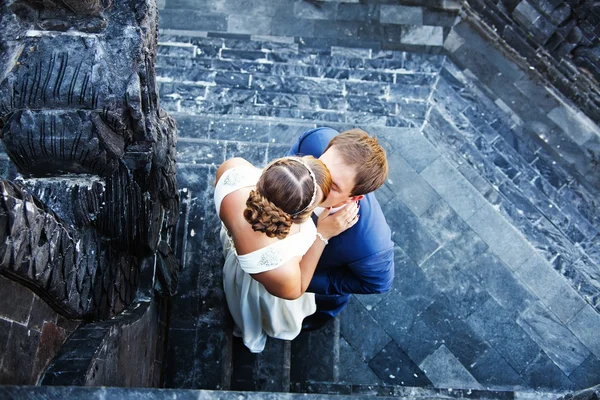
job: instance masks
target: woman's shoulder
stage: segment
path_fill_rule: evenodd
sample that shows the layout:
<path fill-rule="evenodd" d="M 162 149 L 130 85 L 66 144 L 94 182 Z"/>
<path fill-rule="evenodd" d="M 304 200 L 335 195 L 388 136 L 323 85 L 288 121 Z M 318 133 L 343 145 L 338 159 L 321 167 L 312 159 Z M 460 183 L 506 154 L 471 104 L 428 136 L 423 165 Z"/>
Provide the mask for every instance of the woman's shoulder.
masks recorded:
<path fill-rule="evenodd" d="M 225 172 L 234 168 L 248 168 L 258 170 L 260 170 L 251 164 L 251 163 L 244 159 L 239 157 L 235 157 L 227 160 L 220 165 L 217 170 L 215 183 L 219 181 L 221 177 Z"/>

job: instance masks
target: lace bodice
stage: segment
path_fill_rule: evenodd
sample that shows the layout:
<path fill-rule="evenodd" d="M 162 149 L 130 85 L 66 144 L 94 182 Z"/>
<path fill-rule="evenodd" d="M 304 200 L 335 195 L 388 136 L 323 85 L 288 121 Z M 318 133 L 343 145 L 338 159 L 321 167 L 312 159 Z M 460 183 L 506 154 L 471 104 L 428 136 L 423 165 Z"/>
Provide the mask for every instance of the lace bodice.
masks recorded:
<path fill-rule="evenodd" d="M 275 242 L 265 247 L 244 255 L 238 255 L 237 257 L 241 267 L 244 271 L 251 274 L 263 272 L 277 268 L 293 257 L 304 255 L 314 242 L 316 235 L 316 228 L 310 217 L 307 221 L 301 224 L 299 232 L 290 235 L 284 239 Z M 251 167 L 236 167 L 228 170 L 222 175 L 215 188 L 214 200 L 217 212 L 219 214 L 222 201 L 226 195 L 244 187 L 254 186 L 261 175 L 262 171 Z M 222 228 L 222 234 L 228 235 L 230 247 L 235 251 L 235 246 L 224 224 Z"/>

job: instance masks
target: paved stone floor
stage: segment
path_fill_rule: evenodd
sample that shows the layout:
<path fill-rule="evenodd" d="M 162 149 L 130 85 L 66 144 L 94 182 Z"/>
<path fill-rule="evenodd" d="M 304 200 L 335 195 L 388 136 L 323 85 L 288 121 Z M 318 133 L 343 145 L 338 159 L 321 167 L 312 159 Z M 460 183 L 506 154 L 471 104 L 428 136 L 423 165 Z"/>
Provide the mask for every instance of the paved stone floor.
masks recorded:
<path fill-rule="evenodd" d="M 212 184 L 216 167 L 227 158 L 241 156 L 260 166 L 284 153 L 303 130 L 325 125 L 341 130 L 357 125 L 377 136 L 386 148 L 391 168 L 388 181 L 377 193 L 391 227 L 396 248 L 396 279 L 392 291 L 381 295 L 355 296 L 340 318 L 319 333 L 303 334 L 292 343 L 291 380 L 294 391 L 343 392 L 348 385 L 398 385 L 449 388 L 567 391 L 600 383 L 600 327 L 598 235 L 600 218 L 594 197 L 519 129 L 512 116 L 490 101 L 451 60 L 441 55 L 338 47 L 310 48 L 289 40 L 181 36 L 164 30 L 157 65 L 163 106 L 175 117 L 180 127 L 178 174 L 189 212 L 184 273 L 172 313 L 167 385 L 173 387 L 221 387 L 222 350 L 230 339 L 230 323 L 224 308 L 220 277 L 221 255 L 216 235 L 219 227 L 212 201 Z"/>
<path fill-rule="evenodd" d="M 220 276 L 221 256 L 217 238 L 218 224 L 211 198 L 215 169 L 225 159 L 239 155 L 259 165 L 284 154 L 300 133 L 313 127 L 327 125 L 342 130 L 356 125 L 377 136 L 386 148 L 391 168 L 388 181 L 376 194 L 385 211 L 396 246 L 396 278 L 392 291 L 381 295 L 355 296 L 339 318 L 320 332 L 302 335 L 291 344 L 291 382 L 293 390 L 344 394 L 350 385 L 395 385 L 471 389 L 568 391 L 600 384 L 600 270 L 598 193 L 578 182 L 521 128 L 520 118 L 485 95 L 468 75 L 444 56 L 368 48 L 328 45 L 326 41 L 305 43 L 292 36 L 269 37 L 242 35 L 227 35 L 227 25 L 217 26 L 218 18 L 199 17 L 187 28 L 189 2 L 167 0 L 160 22 L 172 29 L 162 31 L 157 66 L 162 104 L 179 123 L 178 174 L 188 212 L 184 268 L 179 295 L 173 300 L 166 385 L 172 387 L 227 387 L 221 372 L 230 342 L 230 320 L 224 307 Z M 262 375 L 268 380 L 271 372 L 267 366 Z M 210 35 L 203 31 L 225 31 Z M 226 13 L 224 1 L 219 12 Z"/>
<path fill-rule="evenodd" d="M 176 119 L 179 127 L 178 177 L 187 218 L 181 222 L 184 245 L 184 269 L 171 312 L 166 387 L 218 389 L 229 386 L 225 365 L 231 358 L 231 324 L 222 294 L 220 269 L 222 261 L 212 191 L 216 167 L 229 157 L 240 156 L 260 166 L 285 153 L 300 133 L 315 126 L 330 126 L 339 130 L 358 126 L 377 136 L 386 148 L 391 168 L 388 181 L 376 194 L 384 209 L 396 243 L 396 279 L 392 290 L 382 295 L 355 296 L 339 318 L 317 333 L 303 334 L 291 343 L 291 388 L 296 391 L 348 394 L 354 385 L 390 385 L 477 389 L 563 392 L 600 384 L 600 263 L 598 191 L 576 179 L 523 129 L 524 120 L 475 84 L 477 78 L 442 55 L 417 53 L 402 50 L 424 50 L 439 54 L 456 15 L 448 11 L 423 11 L 417 16 L 389 6 L 384 17 L 377 2 L 331 1 L 316 10 L 305 1 L 266 2 L 167 0 L 160 3 L 162 28 L 157 66 L 162 106 Z M 353 49 L 352 17 L 398 23 L 398 33 L 419 19 L 421 41 L 408 37 L 400 50 L 382 50 L 377 34 L 390 35 L 390 29 L 371 32 L 355 42 L 361 46 Z M 265 365 L 259 374 L 268 380 L 274 366 Z M 347 19 L 328 25 L 322 21 L 342 15 Z M 249 17 L 256 9 L 263 13 L 263 19 Z M 530 107 L 535 108 L 542 99 L 532 96 Z M 495 88 L 502 91 L 501 76 Z M 259 28 L 268 23 L 268 32 Z"/>

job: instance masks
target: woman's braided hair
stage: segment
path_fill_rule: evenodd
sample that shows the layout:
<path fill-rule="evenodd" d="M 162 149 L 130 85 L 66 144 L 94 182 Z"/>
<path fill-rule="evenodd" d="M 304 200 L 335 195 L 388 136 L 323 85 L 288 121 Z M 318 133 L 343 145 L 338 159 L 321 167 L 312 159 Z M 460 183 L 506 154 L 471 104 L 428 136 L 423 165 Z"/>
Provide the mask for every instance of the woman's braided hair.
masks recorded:
<path fill-rule="evenodd" d="M 311 156 L 303 157 L 287 157 L 275 160 L 265 168 L 256 185 L 256 189 L 250 192 L 244 212 L 244 218 L 251 224 L 254 231 L 264 232 L 269 237 L 285 238 L 289 233 L 292 224 L 304 222 L 310 215 L 316 206 L 326 198 L 330 191 L 332 184 L 331 177 L 327 168 L 321 161 Z M 318 196 L 315 182 L 321 190 L 322 196 Z"/>

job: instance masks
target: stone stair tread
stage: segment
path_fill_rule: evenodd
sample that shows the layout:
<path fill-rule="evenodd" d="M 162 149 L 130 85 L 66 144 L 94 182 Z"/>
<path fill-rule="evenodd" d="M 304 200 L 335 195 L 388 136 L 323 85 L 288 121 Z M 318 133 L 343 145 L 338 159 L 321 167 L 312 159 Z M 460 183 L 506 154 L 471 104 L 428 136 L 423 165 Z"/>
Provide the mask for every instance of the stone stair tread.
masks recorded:
<path fill-rule="evenodd" d="M 367 54 L 358 53 L 354 47 L 330 46 L 325 49 L 298 45 L 297 43 L 266 42 L 255 40 L 239 40 L 223 38 L 184 36 L 180 35 L 163 35 L 159 44 L 158 54 L 168 54 L 172 51 L 176 52 L 178 45 L 186 49 L 192 44 L 196 49 L 195 56 L 214 56 L 226 50 L 225 55 L 239 60 L 245 57 L 250 61 L 261 60 L 275 62 L 288 62 L 301 63 L 307 65 L 319 65 L 323 67 L 343 67 L 367 69 L 406 70 L 413 70 L 421 72 L 438 72 L 444 57 L 436 54 L 419 54 L 419 62 L 413 62 L 414 56 L 403 51 L 391 50 L 380 50 Z M 160 48 L 164 47 L 173 47 L 173 49 Z M 408 65 L 412 68 L 407 68 L 403 66 Z M 180 57 L 186 56 L 183 52 Z"/>
<path fill-rule="evenodd" d="M 224 88 L 198 84 L 175 84 L 161 83 L 161 97 L 171 100 L 181 100 L 180 106 L 182 111 L 188 109 L 192 112 L 196 112 L 201 109 L 211 110 L 215 113 L 225 114 L 236 113 L 236 108 L 247 108 L 270 107 L 282 109 L 297 110 L 300 114 L 300 119 L 303 112 L 311 111 L 339 113 L 348 112 L 349 116 L 359 113 L 367 113 L 374 116 L 405 117 L 423 120 L 428 107 L 426 102 L 415 100 L 408 100 L 396 102 L 388 101 L 384 98 L 379 99 L 368 96 L 355 95 L 346 97 L 341 95 L 329 94 L 284 93 L 273 91 L 259 91 L 252 89 Z"/>
<path fill-rule="evenodd" d="M 290 342 L 271 338 L 267 338 L 267 343 L 262 353 L 252 354 L 244 345 L 241 338 L 233 337 L 233 372 L 231 382 L 231 390 L 237 390 L 263 392 L 289 392 L 290 384 Z"/>
<path fill-rule="evenodd" d="M 183 101 L 181 105 L 173 104 L 163 101 L 162 106 L 169 112 L 210 114 L 257 117 L 270 117 L 276 119 L 294 120 L 298 122 L 305 121 L 315 122 L 319 125 L 346 124 L 365 126 L 412 127 L 420 127 L 423 122 L 422 118 L 405 117 L 400 115 L 373 115 L 363 112 L 335 111 L 331 110 L 319 110 L 249 105 L 244 104 L 236 105 L 219 105 L 214 103 L 202 101 Z"/>
<path fill-rule="evenodd" d="M 290 393 L 286 394 L 269 392 L 252 392 L 186 389 L 119 388 L 109 387 L 28 386 L 7 386 L 0 388 L 0 394 L 9 398 L 19 399 L 24 398 L 31 399 L 68 398 L 74 400 L 102 400 L 106 398 L 135 399 L 143 398 L 150 400 L 182 399 L 231 400 L 256 400 L 279 399 L 283 398 L 291 400 L 297 399 L 316 400 L 355 399 L 359 398 L 372 397 L 382 400 L 391 399 L 403 400 L 416 399 L 454 399 L 458 397 L 466 397 L 476 399 L 497 399 L 518 398 L 519 393 L 523 394 L 522 398 L 532 398 L 528 392 L 508 392 L 501 396 L 494 397 L 494 392 L 476 391 L 469 392 L 465 391 L 433 390 L 418 388 L 395 388 L 388 390 L 386 394 L 379 395 L 376 390 L 365 388 L 358 388 L 357 392 L 346 395 L 303 393 Z M 541 400 L 555 399 L 558 394 L 554 393 L 543 393 L 535 392 L 535 398 Z"/>
<path fill-rule="evenodd" d="M 412 224 L 408 214 L 413 211 L 416 233 L 425 243 L 414 252 L 406 251 L 407 259 L 425 260 L 428 240 L 437 248 L 440 244 L 449 248 L 446 238 L 429 238 L 431 234 L 416 221 L 427 217 L 433 200 L 440 199 L 459 221 L 477 242 L 463 251 L 475 251 L 478 243 L 494 245 L 476 229 L 467 216 L 456 214 L 452 209 L 459 206 L 447 198 L 445 182 L 436 181 L 443 171 L 426 167 L 432 164 L 446 166 L 469 184 L 469 192 L 500 218 L 501 226 L 510 228 L 518 243 L 537 248 L 544 258 L 557 249 L 562 253 L 553 260 L 555 269 L 578 275 L 567 282 L 582 281 L 582 293 L 596 293 L 581 273 L 564 267 L 563 255 L 591 267 L 593 263 L 583 252 L 593 255 L 600 221 L 592 190 L 576 182 L 553 161 L 549 154 L 528 136 L 517 120 L 496 105 L 443 56 L 415 54 L 408 52 L 338 46 L 339 42 L 297 38 L 283 43 L 252 39 L 252 35 L 219 36 L 218 31 L 185 35 L 165 34 L 157 60 L 161 100 L 180 126 L 180 162 L 191 169 L 213 168 L 229 156 L 242 156 L 258 164 L 284 153 L 299 134 L 310 128 L 325 125 L 342 131 L 356 125 L 377 136 L 397 163 L 415 169 L 393 177 L 408 179 L 406 193 L 399 185 L 388 182 L 377 195 L 382 203 L 394 203 L 395 196 L 408 204 L 407 221 Z M 464 363 L 466 374 L 480 387 L 487 387 L 486 382 L 495 382 L 494 391 L 422 389 L 418 396 L 410 388 L 381 385 L 359 385 L 373 377 L 346 383 L 345 378 L 353 375 L 335 362 L 335 354 L 341 351 L 343 359 L 360 354 L 361 338 L 337 337 L 346 347 L 336 347 L 331 336 L 323 337 L 320 343 L 302 334 L 291 344 L 291 391 L 296 392 L 331 394 L 430 397 L 512 398 L 522 386 L 509 379 L 485 380 L 485 364 L 497 355 L 499 364 L 506 364 L 494 349 L 481 358 L 483 365 L 476 368 L 461 359 L 456 343 L 446 337 L 445 348 L 448 354 L 458 351 L 457 363 Z M 433 356 L 429 347 L 413 354 L 393 342 L 368 365 L 391 362 L 393 344 L 407 355 L 422 355 L 414 368 L 422 368 L 423 357 Z M 241 379 L 239 389 L 259 390 L 259 381 L 251 367 L 252 379 Z M 395 383 L 383 371 L 374 371 L 377 382 Z M 556 394 L 523 392 L 525 396 L 555 398 Z M 390 339 L 397 331 L 381 331 L 381 344 Z M 394 220 L 396 236 L 405 236 L 402 225 Z M 484 287 L 479 297 L 489 292 L 495 297 L 495 288 Z M 319 356 L 314 362 L 307 354 L 316 349 Z M 419 328 L 425 333 L 426 324 L 420 320 Z M 441 359 L 447 355 L 441 351 L 434 356 Z M 501 255 L 498 264 L 510 262 Z M 408 203 L 423 200 L 425 205 Z M 469 338 L 477 344 L 477 334 Z"/>

